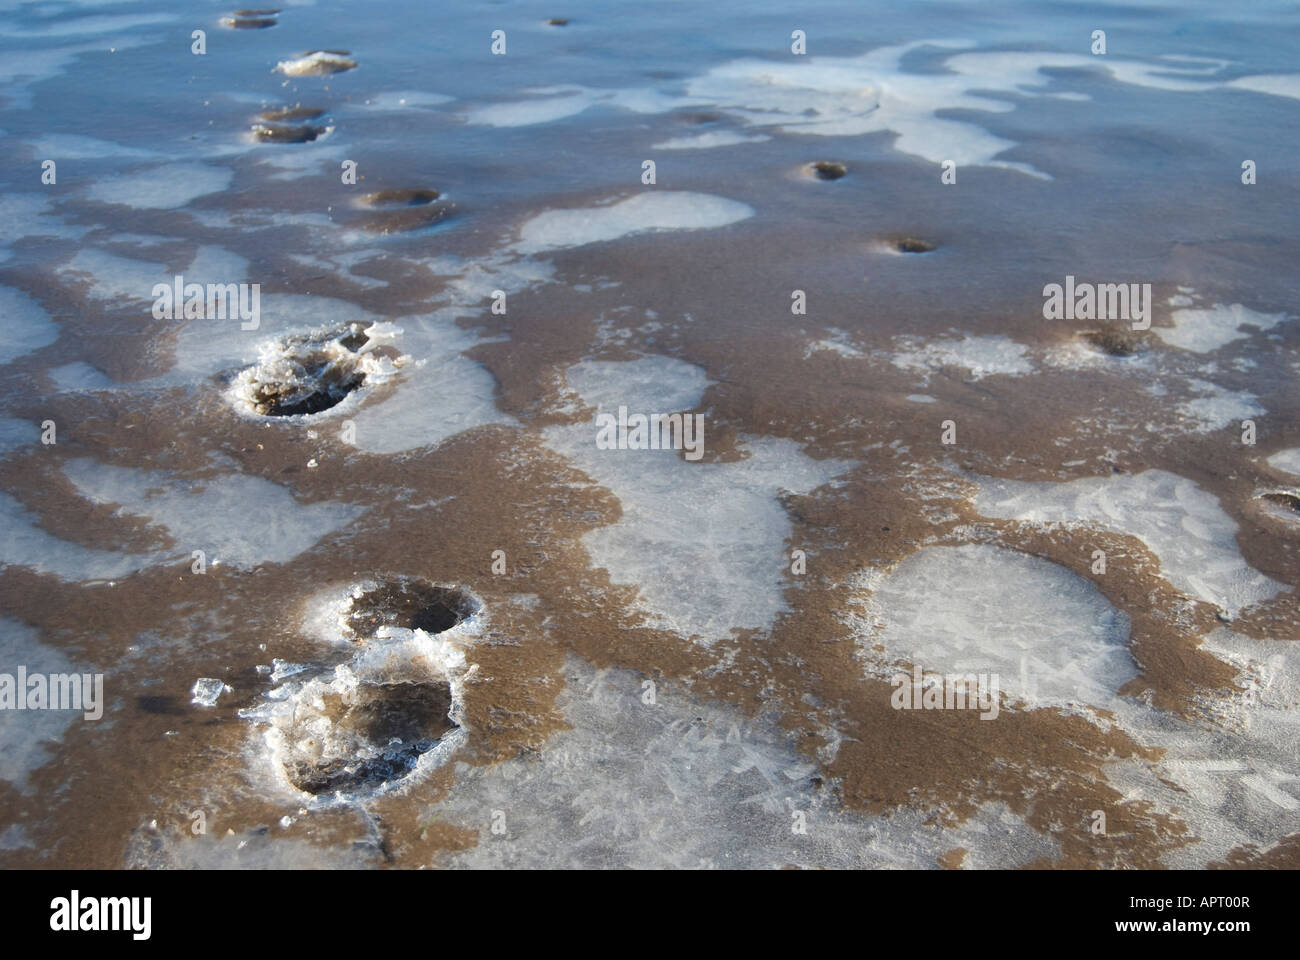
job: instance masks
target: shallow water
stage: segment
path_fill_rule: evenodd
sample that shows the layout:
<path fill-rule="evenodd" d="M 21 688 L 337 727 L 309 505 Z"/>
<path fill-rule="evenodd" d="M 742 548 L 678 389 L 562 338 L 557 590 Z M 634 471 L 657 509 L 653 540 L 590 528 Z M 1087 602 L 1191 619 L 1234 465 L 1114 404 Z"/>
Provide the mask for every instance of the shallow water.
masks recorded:
<path fill-rule="evenodd" d="M 225 24 L 230 8 L 148 3 L 0 3 L 0 447 L 0 707 L 6 672 L 103 674 L 104 716 L 0 709 L 0 861 L 17 866 L 1092 866 L 1293 863 L 1300 842 L 1298 373 L 1296 13 L 1289 4 L 984 5 L 819 3 L 793 14 L 778 4 L 393 4 L 291 3 L 255 23 Z M 1118 318 L 1045 319 L 1046 285 L 1150 284 L 1150 330 Z M 998 711 L 899 706 L 894 694 L 912 673 L 998 677 Z M 603 443 L 601 424 L 672 413 L 700 418 L 697 451 Z M 184 282 L 231 287 L 227 310 L 186 316 Z M 181 302 L 158 306 L 180 274 Z"/>

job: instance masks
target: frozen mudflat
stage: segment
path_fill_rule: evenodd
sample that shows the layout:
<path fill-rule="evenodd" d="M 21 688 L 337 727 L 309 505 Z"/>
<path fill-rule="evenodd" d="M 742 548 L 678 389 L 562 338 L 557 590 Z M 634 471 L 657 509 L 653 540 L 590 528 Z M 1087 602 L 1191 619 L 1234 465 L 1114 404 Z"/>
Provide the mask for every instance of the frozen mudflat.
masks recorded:
<path fill-rule="evenodd" d="M 22 867 L 1153 868 L 1283 859 L 1300 831 L 1296 537 L 1300 527 L 1300 328 L 1292 274 L 1300 247 L 1277 158 L 1298 155 L 1296 27 L 1278 4 L 1109 7 L 1030 12 L 1002 1 L 945 7 L 942 23 L 912 5 L 812 4 L 802 25 L 777 5 L 703 4 L 685 27 L 653 6 L 591 4 L 550 11 L 439 9 L 403 0 L 348 18 L 332 0 L 293 2 L 274 12 L 211 8 L 189 26 L 162 0 L 0 5 L 0 136 L 15 158 L 0 174 L 0 653 L 30 669 L 105 672 L 105 721 L 0 711 L 0 863 Z M 1133 330 L 1125 318 L 1044 319 L 1041 290 L 1068 275 L 1094 284 L 1151 283 L 1151 328 Z M 892 680 L 912 674 L 996 678 L 996 710 L 900 708 Z M 156 313 L 154 288 L 183 281 L 259 290 L 257 317 Z M 678 417 L 693 430 L 657 450 L 609 427 L 620 418 Z M 1100 809 L 1124 829 L 1098 839 L 1079 814 Z M 1097 541 L 1119 550 L 1109 574 L 1088 570 Z M 217 829 L 195 837 L 186 817 L 201 805 Z M 1091 55 L 1087 38 L 1103 25 L 1112 49 Z M 508 56 L 490 52 L 495 26 L 509 33 Z"/>

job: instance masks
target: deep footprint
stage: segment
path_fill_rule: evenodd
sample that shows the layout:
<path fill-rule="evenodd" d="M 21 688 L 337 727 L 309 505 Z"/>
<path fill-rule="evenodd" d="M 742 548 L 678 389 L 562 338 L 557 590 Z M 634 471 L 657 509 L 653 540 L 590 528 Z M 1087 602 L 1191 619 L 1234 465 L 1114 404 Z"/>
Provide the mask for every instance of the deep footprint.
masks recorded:
<path fill-rule="evenodd" d="M 325 127 L 310 125 L 288 126 L 275 124 L 257 123 L 251 127 L 251 132 L 254 138 L 261 142 L 276 143 L 299 143 L 312 142 L 328 132 L 329 128 Z"/>
<path fill-rule="evenodd" d="M 1300 520 L 1300 497 L 1287 490 L 1278 490 L 1259 494 L 1254 498 L 1260 502 L 1265 512 L 1273 517 L 1292 523 Z"/>
<path fill-rule="evenodd" d="M 234 29 L 264 29 L 278 24 L 276 17 L 280 11 L 276 9 L 268 9 L 266 10 L 240 10 L 221 18 L 220 22 L 224 26 Z"/>
<path fill-rule="evenodd" d="M 350 756 L 341 758 L 297 757 L 285 763 L 285 772 L 293 786 L 313 795 L 365 791 L 408 776 L 420 758 L 457 727 L 449 715 L 453 700 L 450 684 L 443 681 L 359 683 L 347 699 L 340 695 L 322 697 L 324 708 L 315 719 L 328 722 L 330 739 L 338 746 L 346 743 Z"/>
<path fill-rule="evenodd" d="M 1145 342 L 1143 338 L 1125 330 L 1109 330 L 1083 332 L 1079 336 L 1088 343 L 1110 356 L 1119 357 L 1130 357 L 1142 352 L 1145 346 Z"/>
<path fill-rule="evenodd" d="M 401 575 L 376 577 L 332 594 L 323 619 L 330 639 L 344 639 L 355 645 L 351 659 L 333 666 L 319 665 L 289 673 L 287 683 L 268 693 L 264 704 L 242 714 L 269 726 L 267 735 L 272 754 L 289 783 L 302 792 L 349 801 L 400 784 L 425 762 L 435 765 L 447 761 L 467 738 L 463 717 L 464 678 L 469 674 L 463 650 L 481 628 L 482 602 L 463 587 Z"/>
<path fill-rule="evenodd" d="M 288 76 L 323 76 L 342 72 L 356 68 L 359 64 L 350 58 L 350 52 L 345 50 L 318 50 L 305 53 L 293 59 L 279 62 L 274 69 Z"/>
<path fill-rule="evenodd" d="M 358 198 L 357 204 L 371 212 L 360 221 L 360 226 L 367 231 L 384 234 L 413 231 L 439 223 L 451 216 L 455 207 L 455 203 L 439 202 L 441 194 L 434 189 L 390 189 L 373 192 Z"/>
<path fill-rule="evenodd" d="M 280 417 L 316 414 L 336 406 L 365 382 L 366 373 L 361 367 L 362 356 L 357 351 L 369 341 L 363 326 L 355 323 L 345 328 L 314 336 L 301 335 L 284 339 L 273 354 L 240 374 L 236 380 L 235 395 L 250 409 L 261 416 Z"/>
<path fill-rule="evenodd" d="M 293 105 L 295 106 L 269 109 L 258 114 L 258 119 L 271 123 L 280 123 L 301 120 L 312 120 L 324 115 L 326 111 L 322 109 L 305 107 L 300 104 Z"/>
<path fill-rule="evenodd" d="M 937 245 L 924 240 L 908 237 L 889 242 L 895 251 L 906 254 L 919 254 L 931 252 L 937 249 Z"/>
<path fill-rule="evenodd" d="M 818 161 L 808 165 L 807 169 L 810 175 L 820 180 L 829 181 L 837 180 L 844 177 L 847 173 L 847 167 L 842 163 L 831 161 Z"/>
<path fill-rule="evenodd" d="M 392 578 L 355 598 L 343 619 L 354 636 L 359 639 L 374 638 L 381 627 L 388 626 L 423 631 L 430 634 L 441 633 L 463 622 L 477 611 L 477 604 L 471 596 L 461 590 L 410 578 Z"/>
<path fill-rule="evenodd" d="M 429 204 L 438 199 L 440 195 L 438 191 L 429 189 L 393 189 L 374 192 L 365 195 L 360 198 L 360 202 L 368 207 L 379 208 L 388 208 L 418 206 Z"/>

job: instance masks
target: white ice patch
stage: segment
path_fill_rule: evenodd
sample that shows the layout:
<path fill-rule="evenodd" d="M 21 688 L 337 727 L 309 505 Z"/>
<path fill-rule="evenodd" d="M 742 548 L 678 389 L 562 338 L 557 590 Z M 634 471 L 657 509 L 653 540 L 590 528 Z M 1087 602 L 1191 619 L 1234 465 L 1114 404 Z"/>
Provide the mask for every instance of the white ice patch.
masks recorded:
<path fill-rule="evenodd" d="M 804 495 L 848 469 L 846 462 L 805 457 L 792 440 L 742 436 L 749 458 L 731 463 L 689 462 L 674 450 L 597 449 L 595 419 L 590 423 L 547 428 L 543 434 L 547 446 L 568 457 L 599 485 L 610 489 L 623 505 L 619 521 L 583 536 L 594 565 L 609 571 L 612 582 L 637 585 L 643 610 L 653 625 L 710 643 L 740 628 L 767 630 L 785 607 L 782 595 L 791 523 L 777 498 L 782 490 Z M 628 362 L 585 361 L 568 369 L 567 381 L 587 405 L 615 415 L 620 404 L 633 413 L 673 413 L 697 407 L 708 381 L 702 369 L 674 358 L 651 356 Z M 705 417 L 704 445 L 707 451 L 709 431 Z"/>
<path fill-rule="evenodd" d="M 280 144 L 259 142 L 257 148 L 261 153 L 258 163 L 282 171 L 269 177 L 274 180 L 291 180 L 320 174 L 327 168 L 338 169 L 340 160 L 346 158 L 348 150 L 344 144 L 329 142 L 323 134 L 315 140 L 295 145 L 294 150 L 285 152 Z"/>
<path fill-rule="evenodd" d="M 1117 690 L 1137 673 L 1127 648 L 1129 617 L 1112 607 L 1091 582 L 1056 564 L 1007 549 L 987 545 L 927 546 L 908 556 L 890 572 L 873 571 L 860 580 L 872 592 L 860 602 L 865 612 L 855 618 L 875 627 L 861 629 L 857 641 L 871 673 L 886 679 L 903 672 L 902 663 L 918 666 L 926 673 L 996 676 L 998 687 L 1010 701 L 1032 708 L 1044 706 L 1073 707 L 1109 705 Z M 878 644 L 885 648 L 882 654 L 871 648 Z"/>
<path fill-rule="evenodd" d="M 654 708 L 642 705 L 642 676 L 626 670 L 598 670 L 572 657 L 564 668 L 567 682 L 558 702 L 569 728 L 553 735 L 540 754 L 486 766 L 456 765 L 456 782 L 446 798 L 427 811 L 439 821 L 479 831 L 479 843 L 450 857 L 450 866 L 463 868 L 708 869 L 772 869 L 792 865 L 833 868 L 935 869 L 938 857 L 955 847 L 966 847 L 971 867 L 1008 868 L 1059 856 L 1059 847 L 1000 804 L 984 805 L 959 827 L 940 826 L 924 808 L 901 807 L 882 817 L 844 810 L 829 783 L 819 789 L 812 776 L 826 777 L 813 760 L 799 753 L 789 734 L 770 724 L 756 723 L 730 707 L 693 701 L 671 685 L 660 684 Z M 485 823 L 484 810 L 507 810 L 508 843 L 492 835 Z M 808 825 L 804 835 L 791 830 L 798 812 Z"/>
<path fill-rule="evenodd" d="M 478 337 L 460 328 L 446 313 L 455 313 L 455 309 L 423 317 L 405 317 L 396 322 L 397 330 L 391 342 L 409 359 L 402 369 L 402 378 L 391 395 L 379 402 L 365 405 L 351 417 L 356 425 L 355 445 L 369 453 L 388 454 L 437 444 L 454 434 L 486 424 L 514 424 L 514 419 L 499 411 L 495 403 L 495 378 L 480 364 L 461 353 L 480 342 Z"/>
<path fill-rule="evenodd" d="M 70 63 L 84 53 L 103 55 L 106 46 L 102 40 L 77 45 L 37 48 L 25 44 L 21 48 L 11 44 L 0 59 L 0 84 L 9 85 L 5 93 L 11 102 L 6 106 L 11 109 L 30 109 L 32 104 L 31 87 L 45 80 L 62 74 Z M 115 37 L 107 52 L 120 54 L 150 42 L 147 38 Z"/>
<path fill-rule="evenodd" d="M 325 846 L 318 842 L 276 835 L 263 828 L 228 834 L 215 831 L 195 836 L 185 832 L 145 829 L 133 836 L 125 852 L 124 865 L 126 869 L 260 870 L 343 870 L 376 867 L 377 844 L 353 844 Z"/>
<path fill-rule="evenodd" d="M 609 205 L 585 208 L 547 211 L 531 218 L 521 226 L 518 242 L 510 248 L 523 255 L 615 240 L 625 236 L 652 230 L 690 230 L 722 227 L 753 216 L 755 210 L 746 204 L 712 195 L 682 191 L 656 191 L 637 194 L 627 199 Z"/>
<path fill-rule="evenodd" d="M 677 137 L 652 145 L 652 149 L 674 150 L 697 149 L 710 149 L 741 144 L 763 142 L 769 140 L 768 136 L 748 136 L 731 130 L 706 131 L 693 136 Z"/>
<path fill-rule="evenodd" d="M 753 127 L 824 136 L 862 136 L 879 132 L 895 133 L 894 148 L 937 164 L 951 159 L 961 166 L 1005 167 L 1044 179 L 1047 175 L 1028 164 L 1000 158 L 1017 143 L 995 135 L 975 123 L 938 116 L 942 112 L 960 110 L 993 113 L 1013 112 L 1016 98 L 1047 96 L 1073 103 L 1086 103 L 1087 97 L 1058 89 L 1065 81 L 1043 72 L 1054 69 L 1105 70 L 1118 82 L 1166 91 L 1205 91 L 1226 85 L 1218 77 L 1226 61 L 1171 56 L 1149 63 L 1071 53 L 1031 52 L 963 52 L 943 58 L 940 68 L 926 73 L 908 72 L 902 65 L 907 56 L 920 49 L 967 49 L 967 41 L 931 40 L 877 48 L 857 57 L 803 57 L 774 60 L 747 59 L 728 62 L 686 82 L 683 95 L 670 95 L 648 88 L 597 90 L 574 85 L 533 90 L 529 99 L 472 109 L 467 116 L 469 123 L 514 126 L 556 121 L 600 105 L 643 113 L 661 113 L 690 107 L 711 106 Z M 1276 93 L 1293 89 L 1294 81 L 1274 76 L 1236 80 L 1234 86 Z"/>
<path fill-rule="evenodd" d="M 119 14 L 111 15 L 78 16 L 71 19 L 51 21 L 35 29 L 0 24 L 0 35 L 18 38 L 39 38 L 96 35 L 118 32 L 144 26 L 154 27 L 175 21 L 177 16 L 169 14 Z"/>
<path fill-rule="evenodd" d="M 1295 99 L 1300 99 L 1300 74 L 1275 74 L 1273 75 L 1259 75 L 1243 77 L 1229 82 L 1226 86 L 1270 95 Z"/>
<path fill-rule="evenodd" d="M 226 284 L 244 282 L 249 264 L 246 259 L 222 247 L 213 245 L 203 245 L 197 249 L 194 259 L 184 271 L 186 282 Z"/>
<path fill-rule="evenodd" d="M 153 301 L 152 288 L 158 282 L 170 282 L 171 278 L 164 276 L 164 267 L 160 264 L 116 256 L 94 248 L 82 248 L 66 263 L 56 268 L 56 273 L 71 280 L 88 282 L 88 296 L 99 301 L 115 301 L 125 306 Z"/>
<path fill-rule="evenodd" d="M 436 107 L 451 101 L 452 97 L 434 93 L 407 90 L 409 91 L 385 91 L 370 96 L 359 103 L 351 103 L 347 106 L 357 109 L 390 112 L 396 112 Z"/>
<path fill-rule="evenodd" d="M 1237 526 L 1212 496 L 1187 479 L 1165 471 L 1148 470 L 1138 474 L 1080 479 L 1063 483 L 982 479 L 974 508 L 985 516 L 1036 524 L 1066 523 L 1097 527 L 1138 538 L 1159 558 L 1163 576 L 1178 589 L 1205 602 L 1218 605 L 1233 617 L 1244 608 L 1277 595 L 1285 586 L 1248 567 L 1236 545 Z"/>
<path fill-rule="evenodd" d="M 85 711 L 40 709 L 19 711 L 7 709 L 0 711 L 0 779 L 25 791 L 29 775 L 51 759 L 50 747 L 58 745 L 72 724 L 84 722 Z M 88 664 L 72 664 L 61 651 L 41 643 L 38 630 L 8 617 L 0 617 L 0 670 L 13 675 L 19 665 L 26 666 L 28 674 L 86 674 L 96 672 Z"/>
<path fill-rule="evenodd" d="M 105 374 L 85 362 L 78 361 L 50 369 L 47 374 L 59 392 L 90 392 L 111 389 L 116 385 Z"/>
<path fill-rule="evenodd" d="M 664 95 L 648 89 L 604 90 L 586 88 L 578 85 L 563 85 L 524 91 L 535 96 L 530 99 L 515 102 L 494 104 L 470 110 L 467 115 L 468 123 L 501 127 L 525 126 L 555 121 L 579 114 L 596 105 L 601 105 L 623 109 L 638 113 L 661 113 L 674 109 L 684 102 L 679 97 Z"/>
<path fill-rule="evenodd" d="M 319 540 L 357 520 L 365 508 L 337 502 L 300 504 L 289 490 L 262 478 L 233 473 L 202 480 L 188 480 L 160 471 L 150 471 L 107 465 L 84 457 L 65 462 L 63 470 L 82 496 L 94 503 L 119 505 L 117 513 L 143 517 L 166 528 L 177 547 L 148 559 L 150 564 L 189 558 L 193 550 L 204 550 L 209 564 L 223 564 L 247 571 L 265 563 L 285 563 L 314 546 Z"/>
<path fill-rule="evenodd" d="M 124 205 L 137 209 L 175 209 L 183 207 L 196 198 L 227 189 L 233 178 L 233 170 L 200 163 L 175 163 L 152 168 L 136 173 L 101 180 L 91 185 L 88 192 L 89 198 L 103 203 Z"/>
<path fill-rule="evenodd" d="M 1179 414 L 1193 422 L 1198 432 L 1210 432 L 1230 426 L 1250 417 L 1261 416 L 1268 411 L 1254 401 L 1258 399 L 1255 395 L 1240 391 L 1232 391 L 1207 381 L 1191 378 L 1187 385 L 1204 395 L 1178 404 L 1176 408 Z"/>
<path fill-rule="evenodd" d="M 829 328 L 830 336 L 813 342 L 806 346 L 804 352 L 804 359 L 809 359 L 817 352 L 833 352 L 847 359 L 860 359 L 864 357 L 863 351 L 851 342 L 851 335 L 846 331 L 836 328 Z"/>
<path fill-rule="evenodd" d="M 49 213 L 50 201 L 47 196 L 27 193 L 0 193 L 0 243 L 8 245 L 27 237 L 54 237 L 64 239 L 79 239 L 93 228 L 65 224 L 62 219 Z"/>
<path fill-rule="evenodd" d="M 40 431 L 35 423 L 24 420 L 9 418 L 0 418 L 0 456 L 6 455 L 10 452 L 35 443 L 39 440 Z"/>
<path fill-rule="evenodd" d="M 1232 848 L 1247 843 L 1265 848 L 1300 829 L 1300 716 L 1300 650 L 1281 631 L 1275 639 L 1250 639 L 1221 628 L 1203 639 L 1200 648 L 1238 669 L 1237 682 L 1245 691 L 1207 704 L 1218 722 L 1208 735 L 1203 722 L 1191 722 L 1141 704 L 1121 703 L 1116 712 L 1121 727 L 1139 743 L 1160 748 L 1161 759 L 1154 765 L 1134 760 L 1114 761 L 1105 768 L 1108 781 L 1130 802 L 1143 800 L 1188 822 L 1197 842 L 1164 855 L 1166 865 L 1175 869 L 1202 868 L 1210 861 L 1223 859 Z"/>
<path fill-rule="evenodd" d="M 1250 324 L 1262 331 L 1269 330 L 1288 319 L 1286 313 L 1268 314 L 1255 311 L 1238 304 L 1226 305 L 1217 304 L 1207 309 L 1186 308 L 1174 310 L 1171 315 L 1174 327 L 1151 327 L 1152 331 L 1169 345 L 1200 353 L 1212 352 L 1234 341 L 1249 337 L 1251 332 L 1238 330 L 1242 324 Z"/>
<path fill-rule="evenodd" d="M 39 518 L 9 494 L 0 491 L 0 568 L 11 565 L 26 567 L 41 573 L 48 573 L 70 581 L 93 581 L 117 579 L 149 565 L 151 558 L 144 555 L 114 553 L 86 548 L 80 545 L 58 539 L 39 527 Z"/>
<path fill-rule="evenodd" d="M 481 315 L 496 289 L 510 295 L 554 280 L 554 265 L 501 251 L 486 258 L 468 261 L 448 255 L 423 261 L 433 275 L 446 279 L 446 288 L 436 299 L 446 304 L 428 315 L 398 318 L 393 325 L 392 343 L 407 358 L 392 394 L 356 412 L 356 445 L 367 452 L 387 454 L 434 445 L 459 432 L 488 424 L 514 424 L 515 420 L 498 410 L 495 404 L 496 381 L 484 366 L 463 355 L 463 351 L 485 341 L 456 325 L 456 319 Z"/>
<path fill-rule="evenodd" d="M 88 136 L 72 134 L 48 134 L 30 141 L 31 147 L 41 159 L 49 158 L 57 161 L 68 160 L 98 160 L 108 158 L 134 158 L 145 159 L 159 156 L 154 151 L 132 148 L 110 141 Z"/>
<path fill-rule="evenodd" d="M 1269 457 L 1267 462 L 1270 466 L 1300 478 L 1300 447 L 1281 451 Z"/>
<path fill-rule="evenodd" d="M 928 383 L 930 373 L 948 367 L 960 367 L 969 371 L 972 379 L 979 380 L 991 375 L 1006 375 L 1015 376 L 1031 373 L 1034 367 L 1027 358 L 1028 348 L 1002 335 L 967 336 L 960 339 L 941 339 L 925 341 L 915 337 L 903 337 L 898 340 L 904 348 L 893 354 L 892 363 L 899 368 L 923 372 Z"/>
<path fill-rule="evenodd" d="M 7 364 L 19 357 L 40 349 L 56 341 L 59 335 L 59 328 L 40 304 L 24 293 L 12 288 L 0 286 L 0 365 Z"/>

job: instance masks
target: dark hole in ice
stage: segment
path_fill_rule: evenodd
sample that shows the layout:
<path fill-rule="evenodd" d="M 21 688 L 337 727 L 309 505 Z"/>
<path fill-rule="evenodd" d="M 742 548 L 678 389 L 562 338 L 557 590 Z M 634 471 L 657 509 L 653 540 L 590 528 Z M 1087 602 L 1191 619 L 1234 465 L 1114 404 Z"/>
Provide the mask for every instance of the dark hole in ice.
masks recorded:
<path fill-rule="evenodd" d="M 1143 344 L 1142 339 L 1124 330 L 1087 331 L 1080 335 L 1083 339 L 1102 351 L 1112 356 L 1121 357 L 1133 356 L 1141 351 Z"/>
<path fill-rule="evenodd" d="M 438 204 L 377 211 L 365 219 L 361 225 L 369 232 L 384 234 L 408 232 L 435 225 L 451 216 L 454 208 L 454 204 Z"/>
<path fill-rule="evenodd" d="M 312 125 L 284 126 L 286 125 L 257 123 L 252 126 L 252 132 L 255 138 L 261 142 L 278 143 L 303 143 L 313 141 L 326 132 L 328 128 Z"/>
<path fill-rule="evenodd" d="M 823 180 L 836 180 L 845 176 L 847 172 L 846 166 L 842 163 L 830 161 L 817 161 L 810 165 L 811 171 L 816 178 Z"/>
<path fill-rule="evenodd" d="M 365 344 L 369 342 L 369 336 L 367 335 L 363 326 L 359 324 L 351 324 L 348 329 L 348 332 L 338 338 L 336 342 L 353 352 L 360 350 Z"/>
<path fill-rule="evenodd" d="M 893 244 L 894 248 L 900 253 L 915 254 L 927 253 L 937 249 L 936 245 L 928 241 L 908 237 L 896 240 Z"/>
<path fill-rule="evenodd" d="M 236 15 L 222 18 L 221 23 L 225 26 L 234 29 L 264 29 L 277 25 L 278 21 L 273 17 L 248 17 Z"/>
<path fill-rule="evenodd" d="M 369 340 L 362 325 L 355 323 L 326 336 L 289 338 L 285 343 L 283 364 L 257 368 L 249 382 L 252 407 L 262 416 L 290 416 L 318 413 L 336 406 L 364 383 L 365 373 L 357 368 L 358 357 L 356 353 Z M 344 350 L 331 349 L 336 345 Z"/>
<path fill-rule="evenodd" d="M 352 759 L 336 759 L 315 763 L 298 759 L 288 765 L 285 772 L 298 789 L 314 794 L 366 789 L 403 777 L 413 769 L 421 756 L 457 727 L 448 715 L 452 705 L 451 687 L 445 682 L 431 681 L 382 684 L 364 683 L 359 685 L 351 703 L 336 705 L 340 710 L 333 723 L 340 733 L 353 734 L 377 752 L 376 756 Z"/>
<path fill-rule="evenodd" d="M 255 388 L 254 403 L 256 411 L 265 416 L 290 416 L 315 414 L 334 407 L 364 382 L 364 374 L 359 373 L 336 375 L 333 369 L 314 370 L 306 368 L 307 375 L 316 377 L 318 381 L 316 388 L 306 391 L 297 386 L 272 381 L 260 383 Z"/>
<path fill-rule="evenodd" d="M 1259 499 L 1273 505 L 1294 516 L 1300 516 L 1300 497 L 1284 491 L 1277 491 L 1260 495 Z"/>
<path fill-rule="evenodd" d="M 424 188 L 407 189 L 387 189 L 366 194 L 357 199 L 360 205 L 371 208 L 372 212 L 360 221 L 360 226 L 371 232 L 384 234 L 413 231 L 436 224 L 449 217 L 455 208 L 455 204 L 446 202 L 434 203 L 442 197 L 438 190 Z"/>
<path fill-rule="evenodd" d="M 259 119 L 273 123 L 297 120 L 311 120 L 321 116 L 327 111 L 323 109 L 307 107 L 298 104 L 290 107 L 275 108 L 264 111 L 258 114 Z"/>
<path fill-rule="evenodd" d="M 409 629 L 419 629 L 431 634 L 439 633 L 457 625 L 475 612 L 475 602 L 464 592 L 452 587 L 439 586 L 421 581 L 397 580 L 384 583 L 355 599 L 347 616 L 348 624 L 358 638 L 373 638 L 381 626 L 391 626 Z"/>
<path fill-rule="evenodd" d="M 369 193 L 361 197 L 360 201 L 369 207 L 381 207 L 386 208 L 419 206 L 431 203 L 440 196 L 438 191 L 430 189 L 391 189 Z"/>

